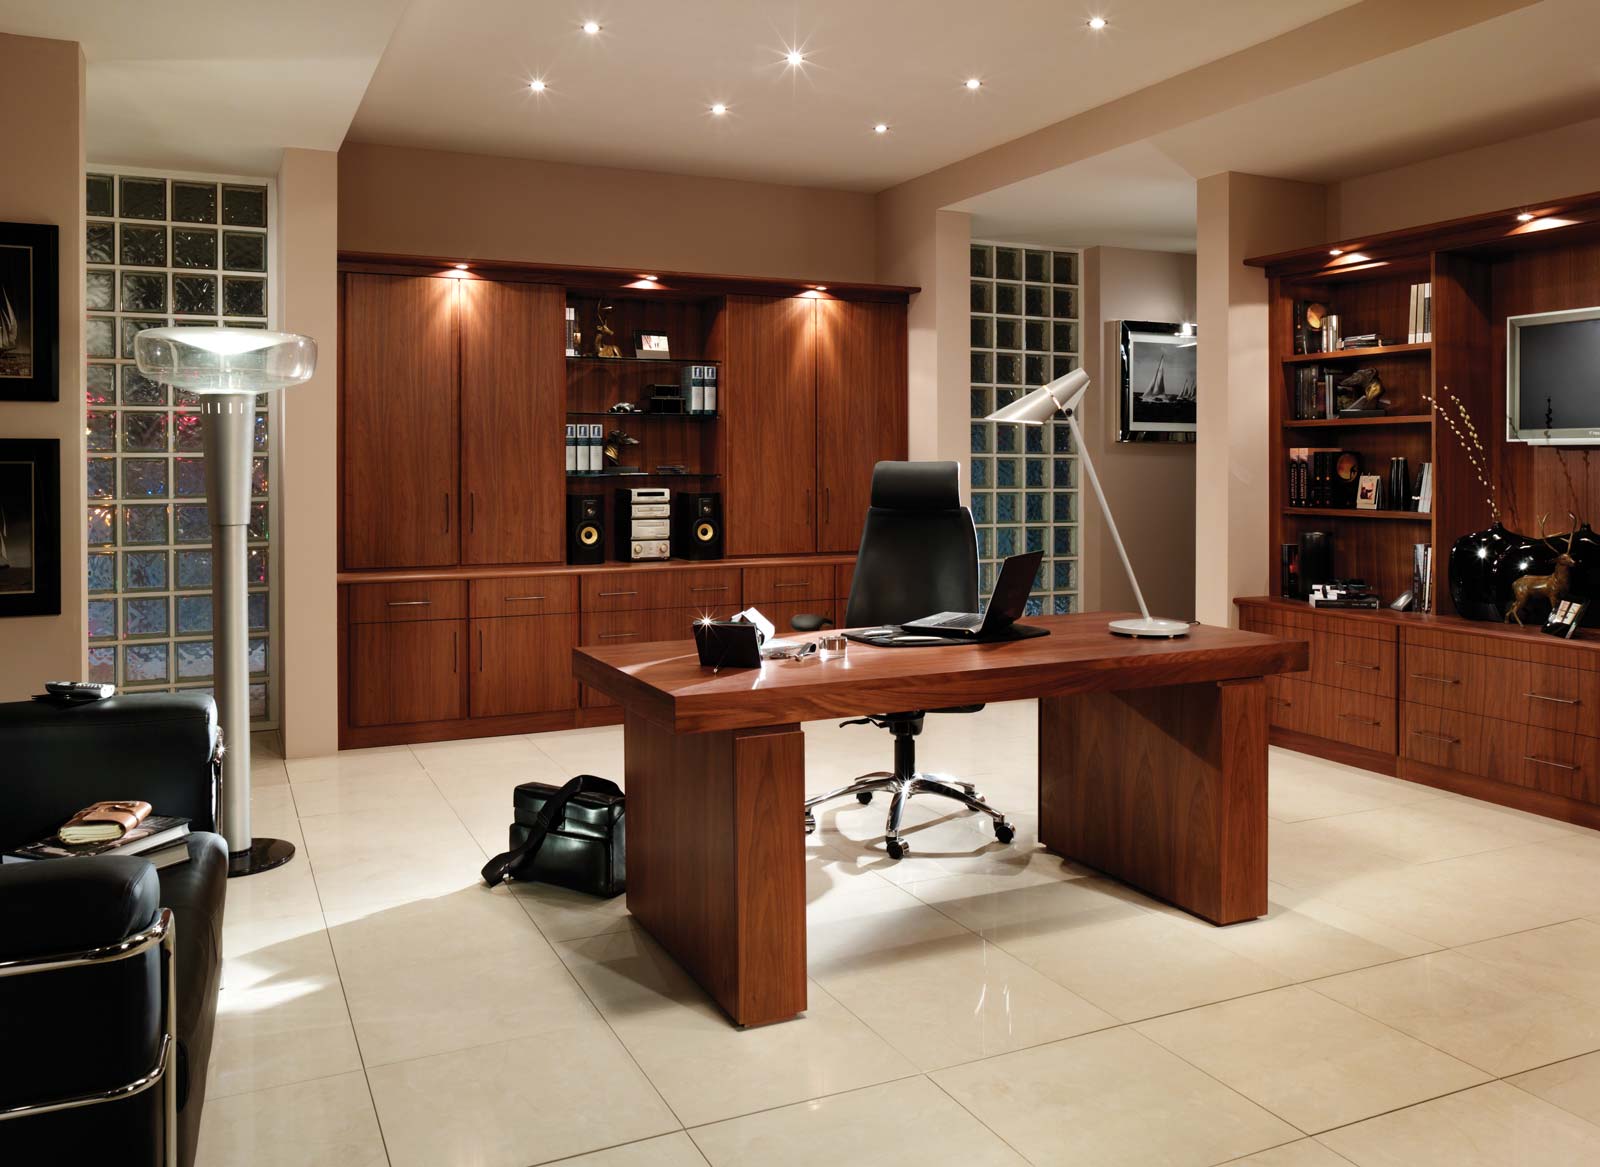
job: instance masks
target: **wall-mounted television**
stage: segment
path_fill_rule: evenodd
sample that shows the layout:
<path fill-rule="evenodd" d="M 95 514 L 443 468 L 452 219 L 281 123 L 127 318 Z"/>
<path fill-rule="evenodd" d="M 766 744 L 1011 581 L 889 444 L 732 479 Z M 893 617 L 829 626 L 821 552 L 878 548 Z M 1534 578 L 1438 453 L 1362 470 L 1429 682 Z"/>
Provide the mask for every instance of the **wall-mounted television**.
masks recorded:
<path fill-rule="evenodd" d="M 1507 317 L 1507 440 L 1536 444 L 1600 445 L 1600 307 Z"/>

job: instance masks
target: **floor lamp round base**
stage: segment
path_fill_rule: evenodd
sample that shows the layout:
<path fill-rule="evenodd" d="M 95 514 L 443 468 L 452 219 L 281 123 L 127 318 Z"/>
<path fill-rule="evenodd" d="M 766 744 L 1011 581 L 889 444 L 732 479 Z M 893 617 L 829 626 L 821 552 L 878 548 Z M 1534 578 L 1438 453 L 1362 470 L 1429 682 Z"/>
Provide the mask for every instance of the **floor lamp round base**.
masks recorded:
<path fill-rule="evenodd" d="M 1161 618 L 1132 618 L 1110 621 L 1108 627 L 1113 634 L 1136 638 L 1175 638 L 1187 635 L 1190 625 L 1184 621 Z"/>
<path fill-rule="evenodd" d="M 285 840 L 269 838 L 253 838 L 249 849 L 229 854 L 228 878 L 247 876 L 276 868 L 288 862 L 295 854 L 294 844 Z"/>

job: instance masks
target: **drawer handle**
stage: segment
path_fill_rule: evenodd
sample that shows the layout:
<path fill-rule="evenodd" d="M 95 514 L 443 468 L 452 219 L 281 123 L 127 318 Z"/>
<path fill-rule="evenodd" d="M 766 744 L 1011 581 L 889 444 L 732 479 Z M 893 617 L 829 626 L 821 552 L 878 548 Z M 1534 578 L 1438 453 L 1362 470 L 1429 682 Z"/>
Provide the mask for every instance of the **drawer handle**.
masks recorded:
<path fill-rule="evenodd" d="M 729 591 L 729 585 L 692 585 L 689 590 L 692 592 Z"/>
<path fill-rule="evenodd" d="M 1368 719 L 1352 713 L 1340 713 L 1337 719 L 1356 722 L 1363 725 L 1374 728 L 1381 727 L 1381 722 L 1377 720 Z"/>
<path fill-rule="evenodd" d="M 634 632 L 619 632 L 617 633 L 607 633 L 599 634 L 598 639 L 604 640 L 609 639 L 629 638 L 638 634 Z"/>
<path fill-rule="evenodd" d="M 432 601 L 425 599 L 419 600 L 393 601 L 387 601 L 387 607 L 426 606 L 431 605 Z"/>
<path fill-rule="evenodd" d="M 780 588 L 803 588 L 808 586 L 808 582 L 803 581 L 799 582 L 778 582 L 773 585 L 775 589 Z"/>
<path fill-rule="evenodd" d="M 1411 673 L 1410 678 L 1443 684 L 1455 685 L 1461 683 L 1458 678 L 1427 674 Z"/>
<path fill-rule="evenodd" d="M 1340 666 L 1372 671 L 1381 671 L 1381 666 L 1374 664 L 1342 660 L 1339 660 L 1335 663 Z"/>
<path fill-rule="evenodd" d="M 1581 704 L 1581 699 L 1571 699 L 1541 694 L 1529 691 L 1522 694 L 1526 698 L 1570 706 L 1577 706 Z"/>
<path fill-rule="evenodd" d="M 1572 772 L 1580 771 L 1580 766 L 1543 758 L 1531 755 L 1524 755 L 1524 760 L 1531 763 Z"/>
<path fill-rule="evenodd" d="M 636 590 L 624 590 L 620 591 L 603 591 L 598 593 L 600 598 L 610 597 L 633 596 L 638 594 Z"/>
<path fill-rule="evenodd" d="M 1460 739 L 1439 733 L 1414 729 L 1409 732 L 1414 736 L 1440 742 L 1454 746 L 1461 745 Z"/>
<path fill-rule="evenodd" d="M 523 595 L 509 596 L 505 597 L 505 602 L 509 603 L 514 602 L 522 602 L 541 601 L 545 599 L 545 596 L 541 594 L 535 595 Z"/>
<path fill-rule="evenodd" d="M 1269 697 L 1268 702 L 1279 705 L 1286 708 L 1292 706 L 1292 702 L 1286 699 L 1275 697 Z"/>

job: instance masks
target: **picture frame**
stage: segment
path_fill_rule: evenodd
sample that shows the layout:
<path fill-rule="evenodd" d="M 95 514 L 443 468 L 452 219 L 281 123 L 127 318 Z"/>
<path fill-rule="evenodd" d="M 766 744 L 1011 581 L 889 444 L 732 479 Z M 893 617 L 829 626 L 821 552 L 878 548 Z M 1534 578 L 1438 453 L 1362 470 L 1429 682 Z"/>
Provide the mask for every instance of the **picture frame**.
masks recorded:
<path fill-rule="evenodd" d="M 54 402 L 59 400 L 59 229 L 54 225 L 26 223 L 0 223 L 0 401 Z"/>
<path fill-rule="evenodd" d="M 1119 419 L 1118 442 L 1164 442 L 1193 443 L 1197 432 L 1197 330 L 1194 324 L 1125 320 L 1114 322 L 1118 335 Z"/>
<path fill-rule="evenodd" d="M 0 618 L 61 614 L 60 440 L 56 439 L 0 439 Z"/>
<path fill-rule="evenodd" d="M 1383 480 L 1379 475 L 1366 474 L 1359 476 L 1355 503 L 1356 509 L 1373 510 L 1382 509 L 1382 501 Z"/>
<path fill-rule="evenodd" d="M 667 360 L 671 358 L 669 337 L 664 333 L 638 330 L 635 334 L 635 356 L 639 359 L 654 359 Z"/>

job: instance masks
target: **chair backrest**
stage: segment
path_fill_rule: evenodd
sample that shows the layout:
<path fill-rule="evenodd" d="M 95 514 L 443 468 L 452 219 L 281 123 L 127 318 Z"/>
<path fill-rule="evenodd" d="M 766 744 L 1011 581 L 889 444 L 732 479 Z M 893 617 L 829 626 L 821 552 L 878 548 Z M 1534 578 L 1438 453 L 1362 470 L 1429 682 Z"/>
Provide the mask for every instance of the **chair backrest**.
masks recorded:
<path fill-rule="evenodd" d="M 902 623 L 942 611 L 976 612 L 978 608 L 977 547 L 972 517 L 960 499 L 958 463 L 952 462 L 882 462 L 874 467 L 870 506 L 865 521 L 845 617 L 846 626 L 858 627 Z"/>

